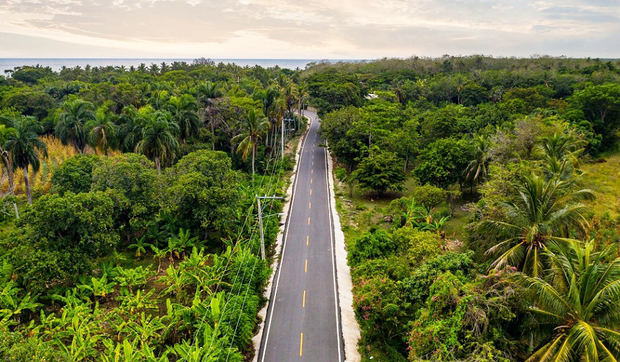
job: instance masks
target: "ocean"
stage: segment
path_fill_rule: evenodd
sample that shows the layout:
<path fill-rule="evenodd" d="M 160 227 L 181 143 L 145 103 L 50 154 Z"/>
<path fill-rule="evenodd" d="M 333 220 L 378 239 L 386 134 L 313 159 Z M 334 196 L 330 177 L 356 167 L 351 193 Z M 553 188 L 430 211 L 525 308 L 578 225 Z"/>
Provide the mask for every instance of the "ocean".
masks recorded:
<path fill-rule="evenodd" d="M 5 74 L 5 70 L 11 70 L 16 67 L 21 66 L 48 66 L 57 72 L 64 67 L 74 67 L 79 66 L 83 68 L 88 64 L 92 67 L 111 66 L 124 66 L 128 68 L 131 66 L 137 67 L 143 62 L 147 67 L 154 63 L 159 65 L 163 62 L 169 64 L 176 61 L 181 62 L 193 63 L 194 58 L 88 58 L 0 58 L 0 75 Z M 262 67 L 273 67 L 277 65 L 281 68 L 296 69 L 304 69 L 308 63 L 325 61 L 330 62 L 355 62 L 363 60 L 317 59 L 217 59 L 213 58 L 214 63 L 234 63 L 240 66 L 253 66 L 258 65 Z"/>

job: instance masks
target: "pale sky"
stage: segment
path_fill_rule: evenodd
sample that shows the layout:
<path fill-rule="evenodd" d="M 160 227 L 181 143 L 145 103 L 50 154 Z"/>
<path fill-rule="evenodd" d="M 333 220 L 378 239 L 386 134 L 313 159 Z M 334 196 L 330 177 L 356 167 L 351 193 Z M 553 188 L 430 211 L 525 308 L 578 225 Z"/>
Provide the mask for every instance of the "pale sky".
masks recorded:
<path fill-rule="evenodd" d="M 299 0 L 0 0 L 0 57 L 115 57 L 300 58 L 323 59 L 364 58 L 484 54 L 498 56 L 564 55 L 572 57 L 620 57 L 620 0 Z"/>

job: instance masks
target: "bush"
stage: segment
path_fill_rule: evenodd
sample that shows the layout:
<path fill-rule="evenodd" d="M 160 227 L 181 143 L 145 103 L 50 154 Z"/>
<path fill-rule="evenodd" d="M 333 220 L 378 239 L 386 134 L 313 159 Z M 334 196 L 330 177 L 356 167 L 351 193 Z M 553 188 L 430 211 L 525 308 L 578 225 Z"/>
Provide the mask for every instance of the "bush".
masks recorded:
<path fill-rule="evenodd" d="M 43 196 L 35 202 L 20 221 L 20 226 L 25 227 L 26 238 L 34 245 L 45 250 L 62 251 L 69 248 L 76 248 L 93 258 L 104 255 L 118 245 L 119 237 L 117 232 L 114 228 L 114 204 L 111 198 L 104 192 L 96 192 L 76 194 L 69 192 L 63 196 L 51 194 Z"/>
<path fill-rule="evenodd" d="M 93 176 L 93 168 L 100 163 L 100 159 L 95 155 L 77 155 L 66 160 L 55 170 L 51 179 L 52 191 L 62 194 L 69 191 L 75 193 L 88 192 L 91 187 Z"/>
<path fill-rule="evenodd" d="M 374 191 L 380 193 L 384 193 L 389 190 L 396 191 L 400 191 L 405 180 L 405 174 L 402 170 L 403 166 L 400 160 L 395 153 L 389 152 L 375 152 L 362 160 L 352 175 L 355 180 L 365 189 Z"/>
<path fill-rule="evenodd" d="M 442 253 L 442 249 L 441 248 L 442 242 L 440 238 L 437 234 L 426 231 L 420 231 L 416 229 L 407 227 L 403 227 L 393 232 L 392 237 L 396 244 L 405 246 L 407 258 L 411 264 L 416 264 L 427 258 L 433 257 Z"/>
<path fill-rule="evenodd" d="M 56 286 L 68 284 L 78 275 L 88 271 L 94 258 L 104 256 L 117 246 L 120 238 L 113 219 L 115 213 L 113 200 L 105 192 L 95 192 L 75 194 L 70 191 L 63 196 L 56 194 L 45 195 L 37 200 L 18 222 L 22 232 L 17 238 L 19 245 L 12 253 L 20 281 L 35 293 L 42 293 Z"/>
<path fill-rule="evenodd" d="M 230 230 L 237 219 L 236 212 L 240 204 L 239 181 L 238 174 L 231 170 L 231 160 L 224 152 L 200 150 L 189 154 L 183 157 L 169 174 L 171 185 L 168 189 L 165 198 L 165 209 L 177 217 L 182 226 L 195 232 L 201 231 L 206 236 L 210 233 L 220 234 Z"/>
<path fill-rule="evenodd" d="M 445 202 L 447 195 L 446 191 L 438 187 L 428 184 L 416 187 L 413 192 L 412 197 L 419 203 L 423 205 L 428 208 L 433 208 Z"/>
<path fill-rule="evenodd" d="M 380 229 L 373 229 L 370 231 L 365 233 L 356 240 L 348 255 L 350 266 L 356 266 L 366 260 L 389 256 L 397 251 L 398 247 L 387 231 Z"/>
<path fill-rule="evenodd" d="M 147 220 L 152 219 L 159 209 L 159 202 L 161 198 L 161 182 L 154 168 L 154 164 L 143 155 L 129 153 L 105 159 L 93 169 L 93 178 L 92 191 L 98 191 L 113 190 L 117 196 L 115 202 L 120 203 L 126 203 L 128 207 L 115 215 L 118 223 L 122 225 L 124 232 L 128 235 L 132 233 L 140 233 L 146 226 Z"/>

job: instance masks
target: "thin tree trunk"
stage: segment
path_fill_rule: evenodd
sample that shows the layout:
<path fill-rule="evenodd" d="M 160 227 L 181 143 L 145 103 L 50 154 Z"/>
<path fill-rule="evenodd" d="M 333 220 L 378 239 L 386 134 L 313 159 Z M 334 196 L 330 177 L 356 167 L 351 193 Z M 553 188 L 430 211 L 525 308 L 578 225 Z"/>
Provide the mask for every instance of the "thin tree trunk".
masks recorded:
<path fill-rule="evenodd" d="M 255 174 L 255 157 L 257 145 L 256 142 L 253 142 L 252 151 L 252 174 L 253 178 Z"/>
<path fill-rule="evenodd" d="M 12 162 L 7 163 L 7 172 L 8 180 L 10 195 L 15 196 L 14 189 L 14 172 Z M 15 214 L 16 214 L 16 218 L 19 219 L 19 213 L 17 205 L 15 201 L 13 199 L 13 203 Z"/>
<path fill-rule="evenodd" d="M 154 159 L 154 161 L 158 174 L 161 174 L 161 169 L 160 160 L 158 156 L 155 156 Z"/>
<path fill-rule="evenodd" d="M 29 204 L 32 205 L 32 197 L 31 192 L 29 179 L 28 172 L 28 166 L 27 166 L 23 169 L 25 186 L 26 187 L 27 199 Z"/>

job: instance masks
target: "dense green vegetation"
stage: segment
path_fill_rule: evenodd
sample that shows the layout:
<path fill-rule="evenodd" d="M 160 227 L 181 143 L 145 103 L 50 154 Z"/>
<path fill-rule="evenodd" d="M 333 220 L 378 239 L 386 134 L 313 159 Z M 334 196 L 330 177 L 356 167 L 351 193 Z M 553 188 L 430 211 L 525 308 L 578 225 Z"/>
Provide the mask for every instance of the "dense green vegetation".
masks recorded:
<path fill-rule="evenodd" d="M 255 332 L 258 310 L 264 303 L 262 293 L 270 271 L 268 261 L 260 259 L 255 194 L 282 194 L 293 164 L 291 144 L 286 155 L 281 155 L 280 132 L 285 127 L 286 142 L 293 140 L 306 126 L 300 114 L 306 93 L 298 84 L 298 73 L 276 68 L 246 68 L 200 61 L 194 64 L 176 63 L 134 68 L 66 68 L 56 73 L 45 67 L 18 67 L 7 77 L 0 77 L 0 151 L 2 158 L 2 203 L 0 249 L 0 361 L 79 360 L 132 361 L 142 360 L 239 361 L 253 357 L 251 339 Z M 265 241 L 270 248 L 278 230 L 278 218 L 265 218 Z M 51 159 L 56 138 L 66 145 L 63 154 L 76 154 L 60 161 Z M 262 205 L 270 215 L 279 213 L 282 201 L 270 200 Z M 42 174 L 50 175 L 50 187 L 30 187 Z"/>
<path fill-rule="evenodd" d="M 497 59 L 474 56 L 457 58 L 385 60 L 368 63 L 316 65 L 302 73 L 312 102 L 323 114 L 322 131 L 337 162 L 338 206 L 342 218 L 354 287 L 354 308 L 363 334 L 359 349 L 365 360 L 544 360 L 616 360 L 620 355 L 620 257 L 617 248 L 620 236 L 617 202 L 620 197 L 617 170 L 603 162 L 616 159 L 620 126 L 620 62 L 561 58 Z M 599 195 L 609 203 L 596 202 Z"/>

